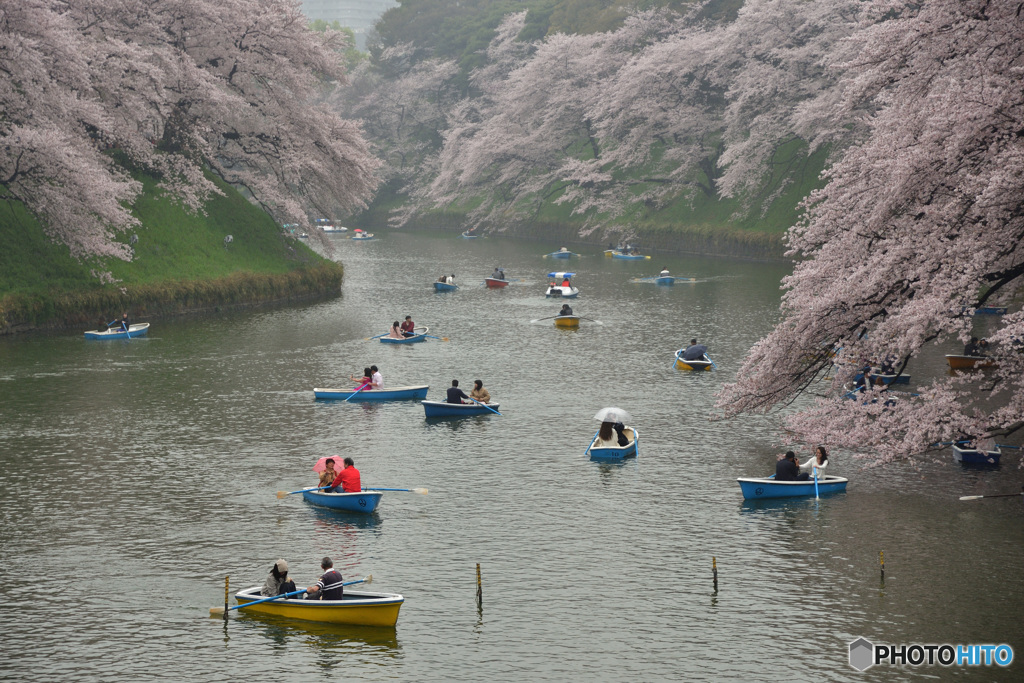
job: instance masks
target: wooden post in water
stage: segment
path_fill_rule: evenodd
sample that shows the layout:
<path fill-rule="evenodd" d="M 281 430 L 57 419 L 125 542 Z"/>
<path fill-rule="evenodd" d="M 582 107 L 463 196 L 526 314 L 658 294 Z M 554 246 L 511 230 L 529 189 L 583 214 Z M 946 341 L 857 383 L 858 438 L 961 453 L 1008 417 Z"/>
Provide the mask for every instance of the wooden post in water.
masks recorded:
<path fill-rule="evenodd" d="M 881 580 L 884 584 L 884 574 L 885 570 L 884 555 L 884 551 L 880 551 L 879 555 L 880 557 L 880 562 Z"/>
<path fill-rule="evenodd" d="M 482 608 L 482 585 L 480 565 L 478 562 L 476 565 L 477 585 L 476 600 L 477 600 L 478 608 Z"/>
<path fill-rule="evenodd" d="M 713 587 L 716 594 L 718 590 L 718 585 L 717 566 L 716 559 L 713 555 L 712 561 L 713 577 Z"/>
<path fill-rule="evenodd" d="M 227 574 L 225 577 L 225 586 L 224 609 L 224 619 L 226 622 L 228 618 L 229 606 L 229 577 Z"/>

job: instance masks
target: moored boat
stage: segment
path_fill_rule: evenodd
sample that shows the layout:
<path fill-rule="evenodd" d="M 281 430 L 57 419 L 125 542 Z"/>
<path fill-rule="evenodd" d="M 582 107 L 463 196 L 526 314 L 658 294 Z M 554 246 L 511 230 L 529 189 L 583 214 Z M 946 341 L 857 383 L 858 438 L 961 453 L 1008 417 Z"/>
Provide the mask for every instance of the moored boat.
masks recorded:
<path fill-rule="evenodd" d="M 744 478 L 737 479 L 745 499 L 800 497 L 812 497 L 816 495 L 815 482 L 813 478 L 805 481 L 777 481 L 773 478 Z M 818 495 L 830 494 L 845 491 L 848 482 L 846 478 L 830 475 L 820 475 L 817 481 L 817 489 Z"/>
<path fill-rule="evenodd" d="M 955 461 L 967 465 L 989 465 L 994 466 L 999 465 L 1001 454 L 1001 449 L 996 445 L 993 450 L 979 450 L 975 448 L 962 447 L 957 444 L 952 444 L 953 455 Z"/>
<path fill-rule="evenodd" d="M 103 331 L 98 330 L 94 331 L 88 331 L 84 333 L 85 339 L 100 340 L 108 340 L 133 338 L 146 335 L 151 323 L 147 323 L 131 324 L 126 332 L 123 328 L 113 327 Z"/>
<path fill-rule="evenodd" d="M 945 357 L 951 369 L 955 370 L 981 368 L 992 368 L 997 366 L 993 360 L 987 357 L 968 356 L 955 354 L 947 354 Z"/>
<path fill-rule="evenodd" d="M 434 282 L 433 284 L 435 291 L 441 292 L 442 291 L 456 291 L 459 287 L 453 283 L 451 284 L 443 282 Z"/>
<path fill-rule="evenodd" d="M 555 279 L 549 285 L 546 291 L 546 297 L 551 298 L 577 298 L 579 290 L 571 284 L 571 278 L 575 276 L 575 273 L 569 272 L 558 271 L 549 273 L 548 272 L 547 277 Z M 558 284 L 558 280 L 564 282 L 569 281 L 569 285 Z"/>
<path fill-rule="evenodd" d="M 489 288 L 503 288 L 508 286 L 509 280 L 487 277 L 484 281 L 485 285 Z"/>
<path fill-rule="evenodd" d="M 351 512 L 372 513 L 377 507 L 384 492 L 365 490 L 358 492 L 346 493 L 317 491 L 314 486 L 302 492 L 302 496 L 307 502 L 324 507 Z"/>
<path fill-rule="evenodd" d="M 676 353 L 675 367 L 680 370 L 686 370 L 703 371 L 715 369 L 715 363 L 710 360 L 706 354 L 699 359 L 685 360 L 682 357 L 685 349 L 679 349 Z"/>
<path fill-rule="evenodd" d="M 587 450 L 592 460 L 619 460 L 637 455 L 638 431 L 632 427 L 625 427 L 622 432 L 629 441 L 625 446 L 617 447 L 593 447 L 597 439 L 596 434 L 590 446 Z"/>
<path fill-rule="evenodd" d="M 429 328 L 425 326 L 418 326 L 413 329 L 415 335 L 399 339 L 386 336 L 380 337 L 379 340 L 381 343 L 392 344 L 408 344 L 422 342 L 428 338 L 427 333 L 429 332 Z"/>
<path fill-rule="evenodd" d="M 648 260 L 652 258 L 647 255 L 635 254 L 618 251 L 613 251 L 612 255 L 611 255 L 613 259 L 628 260 Z"/>
<path fill-rule="evenodd" d="M 489 414 L 494 414 L 499 408 L 499 404 L 493 403 L 482 405 L 475 403 L 455 404 L 442 401 L 435 401 L 423 400 L 421 402 L 425 411 L 425 417 L 429 418 L 436 417 L 458 417 Z"/>
<path fill-rule="evenodd" d="M 378 390 L 366 389 L 357 392 L 356 389 L 346 389 L 314 388 L 315 399 L 327 400 L 380 401 L 409 400 L 415 399 L 422 400 L 427 395 L 428 385 L 415 385 L 413 386 L 404 386 Z"/>
<path fill-rule="evenodd" d="M 574 315 L 562 315 L 554 318 L 554 323 L 557 327 L 568 328 L 575 328 L 579 327 L 579 317 Z"/>
<path fill-rule="evenodd" d="M 310 621 L 361 626 L 384 627 L 394 627 L 397 621 L 400 608 L 405 598 L 399 594 L 358 591 L 352 591 L 345 589 L 342 600 L 306 600 L 294 598 L 286 598 L 265 602 L 242 608 L 246 612 L 257 612 Z M 249 603 L 265 598 L 260 593 L 261 588 L 257 586 L 240 591 L 234 596 L 239 604 Z"/>

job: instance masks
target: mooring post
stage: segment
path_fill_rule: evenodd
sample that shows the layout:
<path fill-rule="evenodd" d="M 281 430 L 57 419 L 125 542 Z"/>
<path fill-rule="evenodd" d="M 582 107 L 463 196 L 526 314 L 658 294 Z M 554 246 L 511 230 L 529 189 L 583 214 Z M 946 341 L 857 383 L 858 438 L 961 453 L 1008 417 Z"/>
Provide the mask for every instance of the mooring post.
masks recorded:
<path fill-rule="evenodd" d="M 478 608 L 482 608 L 482 585 L 480 564 L 476 562 L 477 588 L 476 597 Z"/>
<path fill-rule="evenodd" d="M 228 618 L 229 606 L 229 577 L 227 574 L 225 577 L 225 585 L 224 608 L 224 619 L 226 622 Z"/>
<path fill-rule="evenodd" d="M 885 562 L 884 561 L 884 551 L 880 551 L 879 555 L 880 557 L 880 563 L 881 579 L 884 583 Z"/>
<path fill-rule="evenodd" d="M 718 591 L 718 587 L 717 564 L 716 559 L 713 555 L 712 561 L 713 577 L 713 583 L 714 591 L 716 592 Z"/>

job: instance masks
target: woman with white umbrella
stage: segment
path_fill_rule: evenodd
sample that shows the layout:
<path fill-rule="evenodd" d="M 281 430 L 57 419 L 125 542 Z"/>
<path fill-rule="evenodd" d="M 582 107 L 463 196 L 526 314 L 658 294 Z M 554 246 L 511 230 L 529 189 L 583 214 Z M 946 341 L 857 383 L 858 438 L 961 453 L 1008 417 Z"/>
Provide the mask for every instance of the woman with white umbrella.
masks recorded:
<path fill-rule="evenodd" d="M 635 439 L 630 437 L 635 435 L 635 430 L 631 427 L 626 426 L 623 421 L 633 419 L 629 413 L 619 408 L 610 407 L 598 411 L 594 418 L 601 422 L 601 427 L 588 450 L 606 448 L 619 449 L 627 447 Z"/>

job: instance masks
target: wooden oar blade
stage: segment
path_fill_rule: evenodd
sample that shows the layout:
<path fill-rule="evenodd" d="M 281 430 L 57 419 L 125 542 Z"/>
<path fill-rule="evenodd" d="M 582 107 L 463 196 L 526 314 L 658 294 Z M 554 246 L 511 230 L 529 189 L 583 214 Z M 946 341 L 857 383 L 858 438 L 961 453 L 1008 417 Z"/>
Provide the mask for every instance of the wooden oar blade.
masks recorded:
<path fill-rule="evenodd" d="M 223 607 L 212 607 L 208 610 L 211 616 L 223 616 L 225 611 Z"/>
<path fill-rule="evenodd" d="M 288 492 L 282 491 L 277 491 L 275 496 L 279 499 L 281 499 L 285 498 L 288 494 Z"/>
<path fill-rule="evenodd" d="M 428 489 L 426 488 L 412 488 L 411 491 L 418 494 L 427 495 L 428 493 Z"/>
<path fill-rule="evenodd" d="M 372 578 L 373 580 L 372 574 L 368 575 L 367 575 L 363 581 L 363 583 L 368 584 L 372 583 Z"/>
<path fill-rule="evenodd" d="M 973 496 L 963 496 L 958 499 L 962 501 L 973 500 L 984 498 L 984 496 L 980 495 L 975 495 Z"/>

